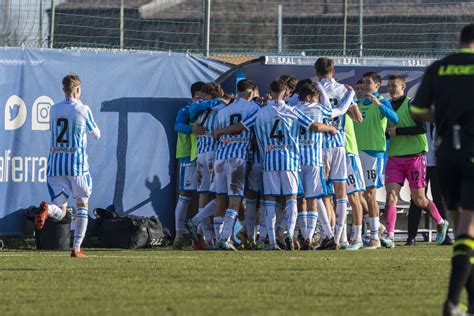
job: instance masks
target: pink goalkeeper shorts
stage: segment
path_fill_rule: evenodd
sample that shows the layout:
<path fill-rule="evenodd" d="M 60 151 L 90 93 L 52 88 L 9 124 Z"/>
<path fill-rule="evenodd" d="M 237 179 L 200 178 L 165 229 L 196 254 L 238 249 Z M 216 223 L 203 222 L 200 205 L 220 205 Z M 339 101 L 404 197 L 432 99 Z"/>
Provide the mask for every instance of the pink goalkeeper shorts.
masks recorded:
<path fill-rule="evenodd" d="M 427 166 L 426 155 L 418 155 L 420 156 L 406 157 L 389 157 L 387 163 L 386 168 L 386 172 L 385 183 L 388 184 L 393 183 L 397 183 L 403 186 L 406 178 L 409 183 L 410 188 L 416 189 L 425 188 L 426 186 L 426 168 Z"/>

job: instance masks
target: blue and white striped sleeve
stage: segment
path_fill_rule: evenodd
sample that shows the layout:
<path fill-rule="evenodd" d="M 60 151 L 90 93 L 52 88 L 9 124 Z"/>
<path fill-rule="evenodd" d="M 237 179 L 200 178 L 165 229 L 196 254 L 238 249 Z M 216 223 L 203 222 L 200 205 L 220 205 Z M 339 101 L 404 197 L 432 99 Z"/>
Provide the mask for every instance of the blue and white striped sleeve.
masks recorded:
<path fill-rule="evenodd" d="M 332 112 L 333 112 L 332 108 L 329 108 L 323 105 L 321 105 L 320 108 L 323 119 L 324 118 L 329 119 L 327 118 L 332 118 Z"/>
<path fill-rule="evenodd" d="M 305 114 L 299 109 L 298 108 L 294 108 L 293 112 L 295 113 L 298 119 L 299 125 L 306 129 L 310 129 L 309 128 L 313 122 L 313 120 Z"/>
<path fill-rule="evenodd" d="M 95 122 L 91 111 L 90 108 L 87 107 L 86 114 L 86 125 L 89 132 L 97 139 L 101 138 L 100 137 L 100 130 Z"/>
<path fill-rule="evenodd" d="M 241 121 L 241 123 L 246 130 L 248 130 L 255 125 L 258 109 L 256 109 L 248 115 L 245 119 Z"/>
<path fill-rule="evenodd" d="M 216 98 L 217 99 L 205 100 L 199 100 L 189 105 L 190 120 L 193 122 L 194 121 L 198 118 L 198 116 L 208 110 L 221 103 L 221 100 Z"/>

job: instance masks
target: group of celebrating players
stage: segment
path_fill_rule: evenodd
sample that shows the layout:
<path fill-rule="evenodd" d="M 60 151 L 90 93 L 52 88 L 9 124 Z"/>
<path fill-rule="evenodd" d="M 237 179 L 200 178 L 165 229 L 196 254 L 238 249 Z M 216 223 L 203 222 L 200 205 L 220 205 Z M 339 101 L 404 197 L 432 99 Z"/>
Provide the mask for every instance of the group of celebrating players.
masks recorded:
<path fill-rule="evenodd" d="M 405 78 L 400 75 L 391 75 L 388 80 L 388 90 L 392 100 L 387 100 L 378 92 L 382 79 L 376 72 L 365 73 L 354 89 L 335 80 L 334 62 L 328 58 L 319 58 L 315 64 L 317 83 L 309 79 L 297 80 L 294 76 L 285 75 L 270 83 L 270 93 L 260 97 L 256 84 L 246 79 L 237 82 L 237 96 L 227 95 L 217 83 L 196 82 L 191 86 L 192 102 L 179 110 L 174 128 L 178 133 L 177 156 L 180 167 L 179 174 L 180 192 L 176 210 L 176 236 L 173 248 L 182 249 L 183 235 L 188 229 L 195 249 L 214 249 L 237 250 L 233 234 L 237 217 L 244 223 L 239 235 L 243 248 L 273 250 L 288 249 L 349 250 L 387 248 L 395 248 L 394 237 L 397 212 L 397 198 L 406 178 L 410 186 L 412 203 L 426 211 L 437 224 L 436 243 L 441 244 L 445 240 L 449 223 L 441 217 L 436 205 L 426 197 L 426 154 L 429 150 L 425 125 L 413 120 L 410 114 L 410 98 L 405 95 Z M 380 212 L 376 197 L 377 191 L 386 180 L 387 202 L 384 210 L 386 227 L 380 223 Z M 194 217 L 186 219 L 192 195 L 196 190 L 199 196 L 198 212 Z M 346 227 L 348 203 L 352 211 L 352 229 L 350 242 L 347 238 Z M 364 217 L 368 228 L 367 238 L 363 240 L 362 231 Z M 385 164 L 387 134 L 390 139 L 388 146 L 388 159 Z M 319 222 L 320 233 L 317 241 L 314 234 Z"/>

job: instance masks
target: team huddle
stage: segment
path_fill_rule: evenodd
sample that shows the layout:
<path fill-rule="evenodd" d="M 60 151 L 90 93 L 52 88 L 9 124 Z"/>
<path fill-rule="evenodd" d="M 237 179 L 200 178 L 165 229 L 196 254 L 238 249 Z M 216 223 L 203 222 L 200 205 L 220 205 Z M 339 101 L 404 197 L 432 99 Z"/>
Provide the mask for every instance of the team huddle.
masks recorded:
<path fill-rule="evenodd" d="M 334 62 L 328 58 L 319 58 L 315 64 L 317 83 L 309 79 L 297 80 L 294 76 L 285 75 L 270 83 L 270 93 L 260 96 L 258 87 L 247 78 L 238 82 L 236 96 L 225 94 L 219 84 L 198 82 L 191 86 L 192 102 L 178 111 L 175 128 L 178 133 L 177 156 L 180 165 L 179 176 L 180 192 L 175 212 L 176 228 L 175 249 L 182 249 L 184 234 L 189 231 L 195 249 L 214 249 L 237 250 L 233 232 L 237 217 L 243 224 L 238 236 L 242 248 L 273 250 L 315 249 L 320 250 L 393 248 L 397 209 L 397 197 L 406 179 L 409 184 L 413 203 L 428 213 L 437 224 L 436 243 L 441 244 L 445 240 L 449 223 L 441 217 L 436 205 L 426 197 L 426 156 L 428 145 L 425 126 L 410 117 L 410 98 L 404 95 L 405 79 L 400 75 L 389 76 L 388 87 L 392 100 L 386 100 L 378 92 L 382 79 L 376 72 L 367 72 L 354 88 L 335 81 Z M 385 215 L 386 227 L 380 223 L 380 212 L 376 197 L 377 190 L 383 186 L 386 181 L 387 201 Z M 194 217 L 186 219 L 192 195 L 196 190 L 199 196 L 198 211 Z M 346 231 L 349 205 L 352 213 L 352 228 L 350 240 Z M 362 229 L 364 218 L 368 229 L 363 239 Z M 387 148 L 387 134 L 390 139 L 388 147 L 388 161 L 384 159 Z"/>
<path fill-rule="evenodd" d="M 436 243 L 441 244 L 446 239 L 449 222 L 441 217 L 436 205 L 426 197 L 426 181 L 428 142 L 424 125 L 413 120 L 410 114 L 410 99 L 404 94 L 405 78 L 394 74 L 388 79 L 388 89 L 392 98 L 389 102 L 378 93 L 382 78 L 375 72 L 366 73 L 354 88 L 336 82 L 333 61 L 328 58 L 319 58 L 314 65 L 318 82 L 286 75 L 270 83 L 270 92 L 261 97 L 255 82 L 245 79 L 238 82 L 236 96 L 226 94 L 217 83 L 196 82 L 191 86 L 192 102 L 179 110 L 175 125 L 178 134 L 177 151 L 180 192 L 175 212 L 176 226 L 175 249 L 182 249 L 184 232 L 189 231 L 195 249 L 214 249 L 237 250 L 234 233 L 237 217 L 243 224 L 238 236 L 244 249 L 289 250 L 377 249 L 383 246 L 393 249 L 397 210 L 397 199 L 401 188 L 408 179 L 412 201 L 418 208 L 426 211 L 437 224 Z M 98 139 L 100 131 L 88 106 L 81 103 L 80 77 L 72 74 L 63 78 L 64 101 L 51 108 L 51 145 L 48 159 L 47 182 L 52 203 L 42 202 L 35 217 L 36 230 L 42 230 L 48 217 L 60 220 L 67 215 L 67 200 L 72 195 L 76 200 L 74 244 L 71 257 L 85 257 L 81 245 L 86 232 L 88 219 L 88 201 L 92 188 L 86 149 L 88 132 Z M 377 191 L 386 180 L 385 226 L 380 223 L 380 212 L 376 197 Z M 191 198 L 196 190 L 199 198 L 197 215 L 187 219 Z M 346 231 L 349 205 L 352 213 L 352 228 L 350 240 Z M 387 163 L 384 158 L 387 150 L 387 134 L 390 138 Z M 363 238 L 362 230 L 364 218 L 368 229 Z"/>

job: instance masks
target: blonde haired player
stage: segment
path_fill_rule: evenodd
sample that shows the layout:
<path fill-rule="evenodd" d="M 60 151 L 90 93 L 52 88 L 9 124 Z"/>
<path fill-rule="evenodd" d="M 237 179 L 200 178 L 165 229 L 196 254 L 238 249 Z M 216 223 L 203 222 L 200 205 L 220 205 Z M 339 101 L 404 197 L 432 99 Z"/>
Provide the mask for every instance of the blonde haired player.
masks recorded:
<path fill-rule="evenodd" d="M 90 108 L 80 101 L 81 91 L 81 82 L 79 76 L 75 74 L 71 74 L 64 77 L 62 81 L 65 100 L 52 106 L 50 114 L 51 144 L 48 160 L 47 175 L 47 184 L 52 203 L 48 205 L 45 201 L 41 203 L 35 218 L 35 229 L 42 230 L 48 217 L 58 220 L 65 218 L 68 199 L 71 195 L 76 201 L 77 208 L 74 226 L 74 239 L 71 257 L 83 258 L 85 255 L 81 247 L 86 232 L 88 220 L 88 199 L 92 191 L 92 180 L 89 172 L 88 157 L 86 152 L 87 142 L 87 132 L 91 133 L 96 139 L 100 139 L 100 131 L 93 118 Z"/>

